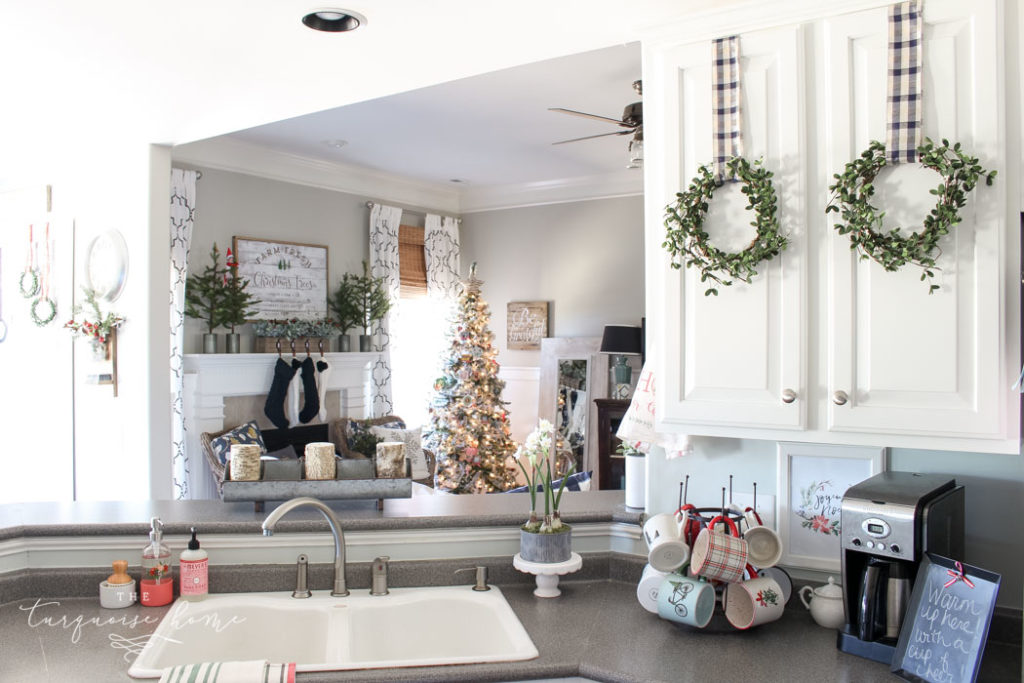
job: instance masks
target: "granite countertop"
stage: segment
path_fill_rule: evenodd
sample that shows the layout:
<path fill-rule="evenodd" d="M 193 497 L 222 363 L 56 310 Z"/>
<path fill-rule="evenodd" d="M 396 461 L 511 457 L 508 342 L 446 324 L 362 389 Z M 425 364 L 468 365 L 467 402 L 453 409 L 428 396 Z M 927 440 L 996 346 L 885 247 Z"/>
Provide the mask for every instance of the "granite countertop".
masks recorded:
<path fill-rule="evenodd" d="M 146 537 L 151 517 L 161 517 L 166 534 L 186 534 L 191 526 L 200 526 L 204 533 L 259 533 L 263 520 L 278 503 L 267 502 L 265 512 L 256 512 L 252 503 L 226 503 L 219 501 L 140 501 L 120 502 L 30 503 L 0 505 L 0 541 L 15 538 L 49 536 L 129 535 Z M 324 501 L 335 511 L 347 530 L 367 530 L 515 526 L 523 522 L 529 507 L 528 493 L 511 493 L 483 496 L 461 496 L 433 493 L 426 487 L 414 487 L 414 496 L 404 499 L 385 499 L 382 511 L 378 510 L 375 500 L 345 501 Z M 624 491 L 565 492 L 560 505 L 563 520 L 569 523 L 604 522 L 638 523 L 642 511 L 624 507 Z M 318 510 L 300 508 L 289 513 L 278 525 L 279 530 L 295 532 L 328 530 L 326 522 Z"/>
<path fill-rule="evenodd" d="M 537 599 L 528 583 L 500 587 L 541 653 L 535 660 L 508 663 L 300 674 L 297 679 L 305 683 L 339 681 L 497 681 L 584 676 L 600 681 L 635 683 L 770 681 L 802 682 L 853 681 L 860 683 L 895 680 L 886 666 L 840 652 L 835 647 L 835 632 L 817 626 L 798 602 L 791 602 L 781 620 L 746 632 L 732 630 L 718 611 L 708 630 L 700 631 L 666 622 L 641 608 L 635 599 L 635 583 L 615 580 L 562 581 L 563 595 L 556 599 Z M 31 598 L 0 605 L 0 680 L 25 682 L 66 680 L 85 682 L 131 681 L 126 672 L 137 649 L 168 609 L 135 606 L 121 610 L 103 610 L 92 597 L 41 601 Z M 1020 647 L 989 641 L 980 681 L 1020 681 Z"/>

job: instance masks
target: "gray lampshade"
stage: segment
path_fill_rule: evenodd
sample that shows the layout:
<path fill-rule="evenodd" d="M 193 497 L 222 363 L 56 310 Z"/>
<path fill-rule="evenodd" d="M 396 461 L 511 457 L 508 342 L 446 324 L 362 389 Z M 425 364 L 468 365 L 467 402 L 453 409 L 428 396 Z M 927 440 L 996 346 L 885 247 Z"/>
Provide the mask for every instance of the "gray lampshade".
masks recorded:
<path fill-rule="evenodd" d="M 605 325 L 600 348 L 601 353 L 625 355 L 640 355 L 642 350 L 641 339 L 641 330 L 640 326 L 620 325 Z"/>

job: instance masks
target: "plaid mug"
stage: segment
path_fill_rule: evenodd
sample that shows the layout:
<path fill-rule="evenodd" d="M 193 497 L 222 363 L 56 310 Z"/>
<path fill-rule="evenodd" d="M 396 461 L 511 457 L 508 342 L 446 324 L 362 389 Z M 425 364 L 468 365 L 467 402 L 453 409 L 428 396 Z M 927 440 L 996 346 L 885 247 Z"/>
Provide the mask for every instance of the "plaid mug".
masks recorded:
<path fill-rule="evenodd" d="M 746 541 L 742 539 L 736 526 L 731 519 L 718 516 L 711 520 L 707 527 L 701 530 L 696 539 L 691 557 L 691 571 L 700 576 L 729 583 L 740 581 L 747 563 L 748 550 Z M 724 522 L 733 534 L 721 533 L 713 530 L 718 522 Z"/>

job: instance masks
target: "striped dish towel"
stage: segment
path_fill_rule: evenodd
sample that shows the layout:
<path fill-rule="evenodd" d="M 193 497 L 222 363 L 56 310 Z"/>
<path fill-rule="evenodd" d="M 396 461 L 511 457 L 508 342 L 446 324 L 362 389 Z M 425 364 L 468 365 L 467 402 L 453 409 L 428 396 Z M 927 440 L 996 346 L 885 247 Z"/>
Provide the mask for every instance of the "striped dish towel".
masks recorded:
<path fill-rule="evenodd" d="M 887 111 L 887 138 L 886 142 L 887 158 L 890 163 L 913 163 L 917 161 L 917 147 L 921 144 L 922 130 L 922 94 L 921 13 L 917 0 L 909 0 L 891 6 L 889 16 L 889 51 Z"/>
<path fill-rule="evenodd" d="M 295 664 L 269 663 L 265 660 L 254 660 L 252 661 L 224 662 L 209 662 L 180 665 L 164 669 L 159 683 L 295 683 Z"/>

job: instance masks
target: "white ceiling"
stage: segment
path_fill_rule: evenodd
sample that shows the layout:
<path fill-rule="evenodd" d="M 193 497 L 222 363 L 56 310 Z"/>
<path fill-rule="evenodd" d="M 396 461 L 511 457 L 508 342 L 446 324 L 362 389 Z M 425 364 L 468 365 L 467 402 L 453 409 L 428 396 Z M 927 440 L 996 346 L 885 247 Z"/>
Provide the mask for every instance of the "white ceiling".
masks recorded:
<path fill-rule="evenodd" d="M 305 0 L 3 0 L 0 4 L 0 93 L 0 189 L 69 159 L 107 153 L 113 147 L 156 143 L 179 145 L 298 116 L 406 92 L 395 103 L 402 128 L 412 125 L 416 114 L 429 112 L 429 95 L 409 91 L 545 60 L 634 42 L 656 29 L 745 0 L 546 0 L 355 0 L 341 4 L 368 17 L 368 25 L 350 34 L 315 33 L 300 24 L 301 15 L 321 5 Z M 506 166 L 505 179 L 590 173 L 605 155 L 602 141 L 561 148 L 537 171 L 539 148 L 556 139 L 586 134 L 601 124 L 546 112 L 547 105 L 577 108 L 615 117 L 633 97 L 629 83 L 639 75 L 635 63 L 615 62 L 620 74 L 595 56 L 592 70 L 567 68 L 565 75 L 549 80 L 546 67 L 527 68 L 521 80 L 513 70 L 493 75 L 495 86 L 508 101 L 529 106 L 529 112 L 503 119 L 501 101 L 492 93 L 464 91 L 458 82 L 449 84 L 451 98 L 466 96 L 482 117 L 492 117 L 494 129 L 485 131 L 481 117 L 452 124 L 456 131 L 437 122 L 419 138 L 447 151 L 462 146 L 443 172 L 417 166 L 427 154 L 409 154 L 401 168 L 418 177 L 463 177 L 471 183 L 503 182 L 496 169 Z M 349 140 L 348 159 L 393 168 L 397 157 L 378 146 L 380 157 L 370 157 L 360 138 L 370 134 L 359 117 L 372 116 L 373 104 L 346 113 L 353 127 L 331 135 Z M 537 148 L 538 153 L 496 146 L 504 135 Z M 393 139 L 398 126 L 373 119 L 382 136 Z"/>
<path fill-rule="evenodd" d="M 640 171 L 626 171 L 629 136 L 612 136 L 553 146 L 555 141 L 622 130 L 613 124 L 548 111 L 548 107 L 559 106 L 619 119 L 624 106 L 639 99 L 630 84 L 641 76 L 640 44 L 632 43 L 507 69 L 252 128 L 228 136 L 235 140 L 323 161 L 357 165 L 431 183 L 448 183 L 455 179 L 467 188 L 484 186 L 563 181 L 567 179 L 620 174 L 640 177 Z M 332 148 L 323 142 L 340 139 L 347 141 L 342 148 Z"/>

